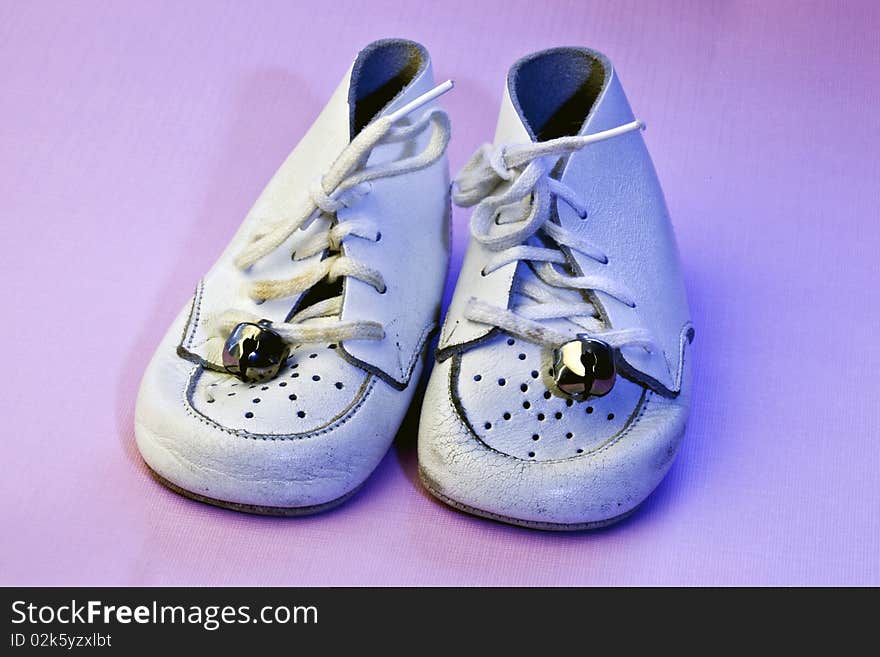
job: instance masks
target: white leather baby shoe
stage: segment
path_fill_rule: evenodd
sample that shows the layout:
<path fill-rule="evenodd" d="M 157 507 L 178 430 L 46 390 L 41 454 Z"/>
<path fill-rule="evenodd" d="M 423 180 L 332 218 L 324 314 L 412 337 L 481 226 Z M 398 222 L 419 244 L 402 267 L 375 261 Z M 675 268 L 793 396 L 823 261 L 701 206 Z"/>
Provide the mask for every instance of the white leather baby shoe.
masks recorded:
<path fill-rule="evenodd" d="M 452 86 L 450 81 L 435 88 L 428 52 L 416 42 L 384 39 L 364 48 L 319 117 L 264 190 L 224 253 L 201 281 L 192 300 L 173 323 L 144 375 L 136 407 L 136 441 L 146 462 L 163 483 L 189 497 L 242 511 L 289 515 L 318 511 L 343 501 L 361 485 L 386 453 L 413 397 L 429 340 L 437 325 L 448 258 L 449 177 L 445 151 L 450 135 L 449 120 L 434 100 Z"/>
<path fill-rule="evenodd" d="M 459 175 L 453 189 L 457 204 L 475 207 L 471 220 L 472 237 L 443 331 L 422 411 L 419 441 L 420 473 L 430 492 L 454 507 L 497 520 L 544 529 L 585 529 L 609 524 L 632 512 L 660 482 L 673 460 L 685 428 L 690 393 L 688 346 L 693 337 L 675 242 L 663 196 L 639 129 L 612 65 L 604 55 L 582 48 L 559 48 L 533 54 L 517 62 L 509 72 L 494 144 L 481 147 Z"/>

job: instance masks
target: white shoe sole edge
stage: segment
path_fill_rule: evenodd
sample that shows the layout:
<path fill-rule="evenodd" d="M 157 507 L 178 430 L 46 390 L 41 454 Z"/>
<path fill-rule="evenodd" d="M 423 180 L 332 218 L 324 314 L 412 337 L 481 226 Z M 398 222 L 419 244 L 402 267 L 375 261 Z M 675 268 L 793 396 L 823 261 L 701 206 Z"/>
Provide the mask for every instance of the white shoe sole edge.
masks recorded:
<path fill-rule="evenodd" d="M 537 530 L 561 532 L 572 532 L 599 529 L 615 524 L 629 517 L 637 511 L 643 502 L 641 502 L 629 510 L 611 518 L 596 521 L 577 523 L 561 523 L 526 520 L 503 515 L 480 509 L 458 501 L 440 492 L 422 467 L 419 467 L 419 476 L 423 485 L 431 495 L 449 506 L 472 515 L 511 525 Z"/>
<path fill-rule="evenodd" d="M 166 479 L 146 464 L 150 475 L 158 482 L 170 490 L 186 498 L 213 506 L 244 513 L 256 515 L 284 517 L 292 517 L 312 515 L 327 511 L 341 505 L 359 492 L 364 485 L 366 481 L 347 493 L 336 499 L 317 505 L 297 507 L 282 507 L 247 504 L 217 499 L 199 494 L 181 487 Z"/>

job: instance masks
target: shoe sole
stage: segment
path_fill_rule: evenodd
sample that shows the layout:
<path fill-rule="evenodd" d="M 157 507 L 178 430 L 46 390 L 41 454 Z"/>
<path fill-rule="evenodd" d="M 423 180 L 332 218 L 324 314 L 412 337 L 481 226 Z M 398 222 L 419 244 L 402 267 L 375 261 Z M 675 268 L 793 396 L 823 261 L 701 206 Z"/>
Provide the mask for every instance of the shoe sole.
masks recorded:
<path fill-rule="evenodd" d="M 149 471 L 152 477 L 164 486 L 176 493 L 187 498 L 214 506 L 239 512 L 263 516 L 292 517 L 312 515 L 335 508 L 343 503 L 356 494 L 364 484 L 359 485 L 351 491 L 336 499 L 318 505 L 297 507 L 281 507 L 247 504 L 234 502 L 208 497 L 181 487 L 166 479 L 147 465 Z"/>
<path fill-rule="evenodd" d="M 625 519 L 636 512 L 640 507 L 642 503 L 621 514 L 608 519 L 581 523 L 561 523 L 534 521 L 521 519 L 502 515 L 481 509 L 462 503 L 447 496 L 436 489 L 428 476 L 420 466 L 419 468 L 419 476 L 423 485 L 431 495 L 448 505 L 460 511 L 484 518 L 504 523 L 528 528 L 548 531 L 569 532 L 598 529 L 607 527 Z"/>

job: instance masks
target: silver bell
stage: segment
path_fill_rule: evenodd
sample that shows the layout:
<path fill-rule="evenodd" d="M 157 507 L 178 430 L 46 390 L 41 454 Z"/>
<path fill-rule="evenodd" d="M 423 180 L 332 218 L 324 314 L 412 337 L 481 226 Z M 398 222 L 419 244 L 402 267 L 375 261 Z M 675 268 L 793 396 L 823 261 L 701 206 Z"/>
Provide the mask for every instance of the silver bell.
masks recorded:
<path fill-rule="evenodd" d="M 583 401 L 591 397 L 600 397 L 606 395 L 614 386 L 616 375 L 613 350 L 606 342 L 584 336 L 578 336 L 578 339 L 566 343 L 554 350 L 553 369 L 553 377 L 557 388 L 564 394 L 578 401 Z"/>
<path fill-rule="evenodd" d="M 290 347 L 277 332 L 270 329 L 271 323 L 267 320 L 261 320 L 258 324 L 250 323 L 240 323 L 230 333 L 224 346 L 222 357 L 223 364 L 226 370 L 246 382 L 261 381 L 275 377 L 289 355 Z"/>

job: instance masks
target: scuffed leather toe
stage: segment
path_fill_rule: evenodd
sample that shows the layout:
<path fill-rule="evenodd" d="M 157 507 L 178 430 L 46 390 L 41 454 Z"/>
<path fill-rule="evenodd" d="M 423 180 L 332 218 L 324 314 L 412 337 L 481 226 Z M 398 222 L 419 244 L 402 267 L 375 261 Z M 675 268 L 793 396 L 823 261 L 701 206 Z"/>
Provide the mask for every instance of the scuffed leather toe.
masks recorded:
<path fill-rule="evenodd" d="M 325 408 L 319 425 L 309 414 L 298 418 L 295 404 L 290 402 L 290 432 L 285 434 L 250 431 L 237 425 L 224 426 L 201 410 L 215 405 L 228 392 L 218 393 L 214 405 L 201 398 L 194 404 L 193 394 L 203 394 L 205 386 L 196 384 L 204 375 L 212 379 L 224 375 L 204 374 L 202 367 L 176 356 L 175 341 L 185 320 L 185 313 L 174 323 L 147 369 L 137 403 L 135 423 L 138 446 L 148 465 L 161 477 L 184 490 L 211 499 L 243 505 L 275 507 L 313 507 L 340 499 L 361 485 L 384 456 L 409 403 L 411 391 L 397 391 L 373 375 L 365 375 L 353 391 L 340 390 L 338 408 Z M 294 389 L 288 374 L 288 385 L 276 390 L 285 379 L 275 380 L 273 394 Z M 243 385 L 248 397 L 270 393 Z M 255 418 L 242 417 L 241 424 Z M 229 410 L 213 414 L 221 416 Z"/>
<path fill-rule="evenodd" d="M 670 399 L 647 391 L 638 410 L 621 430 L 598 445 L 575 456 L 556 460 L 536 461 L 503 453 L 493 449 L 476 436 L 458 410 L 467 400 L 456 401 L 452 395 L 456 359 L 451 358 L 436 365 L 426 392 L 419 435 L 419 457 L 422 479 L 431 492 L 453 505 L 468 511 L 508 522 L 549 529 L 578 529 L 605 524 L 631 512 L 654 490 L 671 466 L 684 431 L 689 402 L 683 395 Z"/>

